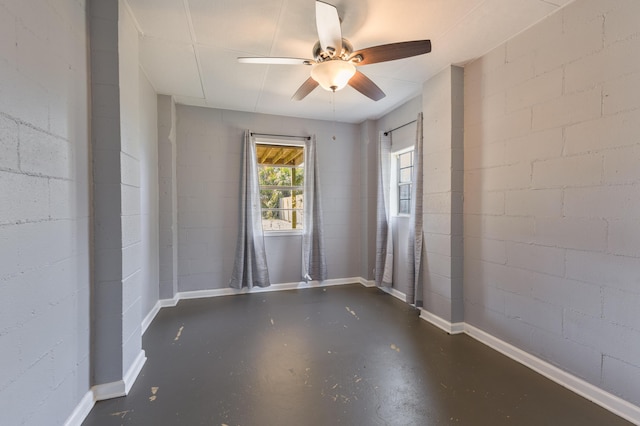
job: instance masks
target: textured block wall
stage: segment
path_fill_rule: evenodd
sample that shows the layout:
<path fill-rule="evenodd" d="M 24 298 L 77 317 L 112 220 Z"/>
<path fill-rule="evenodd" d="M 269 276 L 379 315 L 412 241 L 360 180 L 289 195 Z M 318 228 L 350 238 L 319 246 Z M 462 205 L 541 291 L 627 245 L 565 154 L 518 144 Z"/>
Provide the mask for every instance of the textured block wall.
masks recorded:
<path fill-rule="evenodd" d="M 465 68 L 464 205 L 464 279 L 465 321 L 480 328 L 633 403 L 640 404 L 640 224 L 640 31 L 640 2 L 627 0 L 598 1 L 578 0 L 474 62 Z"/>
<path fill-rule="evenodd" d="M 299 135 L 316 134 L 324 217 L 325 241 L 329 279 L 360 277 L 361 250 L 360 245 L 361 222 L 360 169 L 360 128 L 356 125 L 206 108 L 179 106 L 177 108 L 177 127 L 178 269 L 179 291 L 227 288 L 233 267 L 238 228 L 239 190 L 241 157 L 244 129 L 265 133 Z M 301 236 L 270 237 L 265 238 L 271 283 L 301 282 Z"/>
<path fill-rule="evenodd" d="M 463 321 L 462 278 L 462 157 L 463 77 L 462 68 L 451 66 L 442 71 L 425 83 L 423 87 L 424 141 L 424 210 L 423 215 L 425 244 L 423 257 L 424 291 L 424 309 L 452 323 Z"/>
<path fill-rule="evenodd" d="M 90 387 L 89 369 L 89 153 L 87 78 L 87 32 L 84 1 L 3 1 L 0 5 L 0 422 L 8 425 L 27 424 L 62 424 Z"/>

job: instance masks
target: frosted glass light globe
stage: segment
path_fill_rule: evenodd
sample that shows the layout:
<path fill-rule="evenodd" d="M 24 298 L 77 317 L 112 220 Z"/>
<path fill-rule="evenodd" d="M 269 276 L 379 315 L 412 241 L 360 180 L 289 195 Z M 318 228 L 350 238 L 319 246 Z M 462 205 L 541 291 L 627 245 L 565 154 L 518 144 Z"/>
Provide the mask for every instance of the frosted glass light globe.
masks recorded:
<path fill-rule="evenodd" d="M 350 62 L 342 60 L 328 60 L 330 61 L 321 62 L 313 66 L 311 73 L 311 77 L 318 82 L 321 87 L 328 91 L 336 91 L 345 87 L 356 72 L 356 67 Z"/>

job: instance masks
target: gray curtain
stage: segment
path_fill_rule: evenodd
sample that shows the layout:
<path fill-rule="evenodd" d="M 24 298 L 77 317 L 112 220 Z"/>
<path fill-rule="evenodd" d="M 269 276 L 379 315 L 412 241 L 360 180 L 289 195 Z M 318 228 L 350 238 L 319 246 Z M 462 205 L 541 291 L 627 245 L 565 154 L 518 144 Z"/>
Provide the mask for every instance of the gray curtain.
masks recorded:
<path fill-rule="evenodd" d="M 414 157 L 412 183 L 411 198 L 411 204 L 409 224 L 408 270 L 409 282 L 410 287 L 407 293 L 407 303 L 413 304 L 417 307 L 421 307 L 423 303 L 423 297 L 422 284 L 420 272 L 423 244 L 423 114 L 419 112 L 416 124 L 416 139 L 414 147 Z"/>
<path fill-rule="evenodd" d="M 304 176 L 304 215 L 302 254 L 302 276 L 305 281 L 315 280 L 324 281 L 327 277 L 327 269 L 324 245 L 323 218 L 320 193 L 320 185 L 318 171 L 318 162 L 316 152 L 316 141 L 314 135 L 305 143 Z"/>
<path fill-rule="evenodd" d="M 245 287 L 251 288 L 255 286 L 266 287 L 270 285 L 262 225 L 257 161 L 256 146 L 250 131 L 246 130 L 244 137 L 244 150 L 241 173 L 240 216 L 239 228 L 233 273 L 229 285 L 239 289 Z"/>
<path fill-rule="evenodd" d="M 391 144 L 391 136 L 381 132 L 379 136 L 378 151 L 378 183 L 377 187 L 376 238 L 375 280 L 376 286 L 391 286 L 393 274 L 393 244 L 390 205 L 390 166 Z"/>

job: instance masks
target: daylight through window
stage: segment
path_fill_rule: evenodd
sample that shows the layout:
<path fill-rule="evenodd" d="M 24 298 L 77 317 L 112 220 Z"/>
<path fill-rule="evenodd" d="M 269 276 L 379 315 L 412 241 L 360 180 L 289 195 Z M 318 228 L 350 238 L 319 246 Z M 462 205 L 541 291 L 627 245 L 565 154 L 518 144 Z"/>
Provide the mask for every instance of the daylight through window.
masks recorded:
<path fill-rule="evenodd" d="M 280 231 L 301 230 L 303 226 L 304 188 L 304 146 L 256 143 L 262 216 L 263 231 Z"/>
<path fill-rule="evenodd" d="M 398 201 L 398 214 L 410 214 L 411 204 L 411 190 L 413 170 L 413 150 L 398 154 L 397 155 Z"/>

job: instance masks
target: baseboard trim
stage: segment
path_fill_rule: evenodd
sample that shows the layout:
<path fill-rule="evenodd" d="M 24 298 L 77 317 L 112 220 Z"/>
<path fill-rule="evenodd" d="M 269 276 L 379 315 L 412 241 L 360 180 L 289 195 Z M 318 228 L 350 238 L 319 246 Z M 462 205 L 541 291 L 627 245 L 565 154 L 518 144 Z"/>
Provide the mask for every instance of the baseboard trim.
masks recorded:
<path fill-rule="evenodd" d="M 92 386 L 91 391 L 93 394 L 94 401 L 99 401 L 121 397 L 126 395 L 125 391 L 125 387 L 124 380 L 118 380 L 118 381 L 101 384 Z"/>
<path fill-rule="evenodd" d="M 464 332 L 471 337 L 540 374 L 581 396 L 597 404 L 611 412 L 635 424 L 640 424 L 640 407 L 622 399 L 563 370 L 502 340 L 488 333 L 469 324 L 464 323 Z"/>
<path fill-rule="evenodd" d="M 123 378 L 125 386 L 125 395 L 128 394 L 131 388 L 135 382 L 147 359 L 146 355 L 144 350 L 141 350 Z"/>
<path fill-rule="evenodd" d="M 362 285 L 366 287 L 374 287 L 376 286 L 375 281 L 371 280 L 366 280 L 365 278 L 359 277 L 358 280 L 358 282 Z"/>
<path fill-rule="evenodd" d="M 464 333 L 465 323 L 463 322 L 452 323 L 424 309 L 420 308 L 420 318 L 441 329 L 451 335 Z"/>
<path fill-rule="evenodd" d="M 155 317 L 159 312 L 162 306 L 162 305 L 159 300 L 141 322 L 141 334 L 144 335 L 149 326 Z"/>
<path fill-rule="evenodd" d="M 421 308 L 420 313 L 420 318 L 452 335 L 463 333 L 486 345 L 581 396 L 597 404 L 615 414 L 635 424 L 640 424 L 640 407 L 622 399 L 591 384 L 486 332 L 464 322 L 452 323 L 436 315 Z M 268 292 L 323 287 L 358 283 L 366 287 L 375 287 L 375 282 L 361 277 L 305 282 L 274 284 L 269 287 L 237 290 L 229 288 L 195 291 L 179 292 L 171 299 L 161 299 L 143 321 L 143 334 L 161 307 L 175 307 L 180 300 L 225 296 L 243 294 Z M 92 387 L 93 399 L 97 401 L 126 395 L 146 359 L 143 350 L 142 355 L 143 359 L 135 376 L 127 388 L 122 381 Z M 384 291 L 406 303 L 406 294 L 392 288 L 379 287 Z M 78 413 L 83 413 L 81 406 L 84 401 L 77 407 Z M 75 411 L 69 419 L 74 418 Z M 91 410 L 92 403 L 87 412 Z"/>
<path fill-rule="evenodd" d="M 254 287 L 250 289 L 246 288 L 241 289 L 229 288 L 178 292 L 174 299 L 161 301 L 162 306 L 175 306 L 179 300 L 183 300 L 205 298 L 247 294 L 261 293 L 279 291 L 314 288 L 360 283 L 360 277 L 351 277 L 353 278 L 332 279 L 321 281 L 297 282 L 274 284 L 268 287 Z M 172 300 L 176 300 L 175 304 Z"/>
<path fill-rule="evenodd" d="M 87 391 L 76 407 L 74 409 L 65 422 L 63 426 L 81 426 L 83 422 L 86 418 L 95 404 L 94 398 L 94 394 L 91 390 Z"/>
<path fill-rule="evenodd" d="M 406 303 L 407 299 L 406 294 L 392 287 L 389 287 L 383 286 L 378 288 L 382 289 L 381 290 L 402 301 Z"/>
<path fill-rule="evenodd" d="M 179 301 L 179 297 L 177 292 L 171 299 L 161 299 L 157 302 L 160 303 L 161 308 L 162 307 L 175 307 Z"/>
<path fill-rule="evenodd" d="M 98 401 L 116 398 L 126 396 L 135 382 L 146 361 L 145 351 L 141 350 L 136 358 L 124 376 L 122 380 L 93 386 L 91 389 L 94 401 Z"/>

